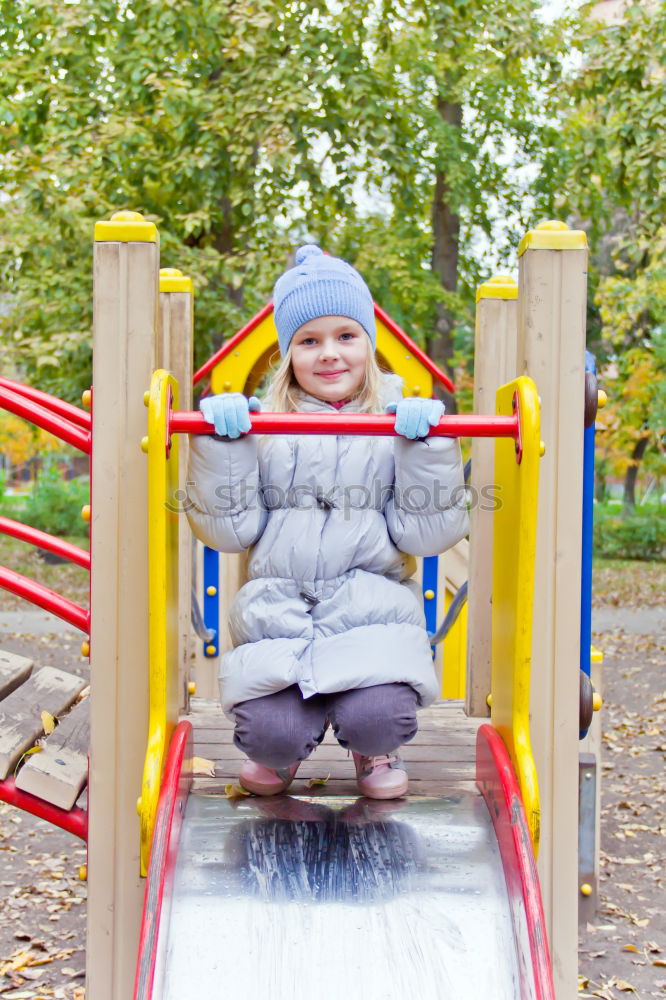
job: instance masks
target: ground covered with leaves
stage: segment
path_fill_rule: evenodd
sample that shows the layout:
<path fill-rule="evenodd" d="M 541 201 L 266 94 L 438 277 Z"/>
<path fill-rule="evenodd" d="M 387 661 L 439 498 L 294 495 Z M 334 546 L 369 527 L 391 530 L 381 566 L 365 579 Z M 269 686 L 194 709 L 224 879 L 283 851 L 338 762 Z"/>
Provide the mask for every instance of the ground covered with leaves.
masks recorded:
<path fill-rule="evenodd" d="M 600 908 L 595 920 L 581 929 L 579 996 L 615 1000 L 630 997 L 647 1000 L 666 997 L 666 822 L 663 803 L 666 799 L 666 635 L 653 614 L 666 605 L 666 568 L 663 564 L 603 563 L 595 568 L 595 606 L 616 609 L 611 625 L 595 636 L 595 643 L 604 653 L 603 755 Z M 75 838 L 9 806 L 0 803 L 0 1000 L 83 1000 L 85 965 L 85 883 L 79 879 L 79 867 L 85 863 L 85 849 Z M 78 636 L 71 634 L 1 635 L 0 647 L 86 676 L 87 664 L 80 656 Z M 49 567 L 49 585 L 81 600 L 86 603 L 85 582 L 68 567 Z M 646 609 L 652 616 L 640 631 L 629 632 L 623 623 Z M 15 601 L 0 597 L 0 611 L 17 607 Z M 39 577 L 36 567 L 15 567 Z"/>

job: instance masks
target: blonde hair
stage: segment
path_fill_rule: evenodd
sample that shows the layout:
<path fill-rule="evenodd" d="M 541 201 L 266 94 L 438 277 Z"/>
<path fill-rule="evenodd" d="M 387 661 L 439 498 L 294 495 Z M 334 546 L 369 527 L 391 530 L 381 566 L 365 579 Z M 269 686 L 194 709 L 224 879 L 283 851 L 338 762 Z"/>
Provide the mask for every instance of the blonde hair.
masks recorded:
<path fill-rule="evenodd" d="M 297 412 L 303 391 L 295 376 L 291 360 L 291 342 L 287 354 L 281 360 L 272 374 L 266 390 L 266 400 L 271 412 Z M 360 413 L 384 413 L 384 408 L 381 399 L 382 373 L 376 360 L 374 351 L 370 349 L 367 354 L 364 378 L 358 391 L 352 398 Z"/>

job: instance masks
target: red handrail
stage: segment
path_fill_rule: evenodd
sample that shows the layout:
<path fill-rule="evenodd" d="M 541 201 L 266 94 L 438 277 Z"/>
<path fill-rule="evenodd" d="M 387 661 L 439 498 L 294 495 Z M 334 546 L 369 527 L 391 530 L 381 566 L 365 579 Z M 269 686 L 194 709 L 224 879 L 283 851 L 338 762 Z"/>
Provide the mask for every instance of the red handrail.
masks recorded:
<path fill-rule="evenodd" d="M 13 380 L 0 376 L 0 387 L 8 389 L 41 405 L 69 421 L 86 430 L 90 430 L 91 424 L 91 417 L 89 413 L 69 403 L 43 391 Z"/>
<path fill-rule="evenodd" d="M 0 586 L 14 594 L 27 600 L 31 603 L 53 614 L 77 628 L 85 634 L 89 633 L 90 612 L 74 602 L 66 598 L 47 587 L 8 568 L 0 566 Z"/>
<path fill-rule="evenodd" d="M 50 534 L 5 517 L 0 517 L 0 534 L 5 534 L 46 550 L 80 566 L 85 569 L 90 570 L 90 553 Z"/>
<path fill-rule="evenodd" d="M 300 413 L 250 413 L 251 433 L 333 435 L 368 435 L 391 436 L 395 434 L 395 419 L 394 415 L 342 414 Z M 431 428 L 428 436 L 496 438 L 505 437 L 519 441 L 519 418 L 517 413 L 511 416 L 446 415 L 441 418 L 439 425 Z M 175 411 L 171 414 L 170 433 L 215 434 L 214 426 L 206 422 L 200 412 Z"/>
<path fill-rule="evenodd" d="M 0 782 L 0 800 L 5 802 L 34 815 L 80 838 L 85 842 L 88 835 L 88 815 L 86 810 L 76 807 L 70 810 L 64 810 L 31 794 L 16 788 L 15 778 L 8 778 Z"/>
<path fill-rule="evenodd" d="M 0 407 L 5 409 L 53 434 L 60 439 L 73 446 L 86 454 L 90 454 L 91 448 L 91 433 L 78 426 L 45 406 L 32 400 L 21 394 L 4 386 L 0 386 Z"/>

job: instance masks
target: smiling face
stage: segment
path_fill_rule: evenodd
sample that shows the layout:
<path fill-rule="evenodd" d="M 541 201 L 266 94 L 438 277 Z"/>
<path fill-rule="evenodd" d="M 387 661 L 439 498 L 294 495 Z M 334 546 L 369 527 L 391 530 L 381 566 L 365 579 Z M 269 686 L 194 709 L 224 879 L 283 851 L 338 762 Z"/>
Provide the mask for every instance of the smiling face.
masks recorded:
<path fill-rule="evenodd" d="M 327 402 L 335 402 L 351 398 L 357 393 L 363 383 L 368 353 L 372 347 L 368 334 L 357 321 L 338 316 L 325 316 L 306 322 L 295 332 L 291 344 L 291 363 L 296 380 L 305 392 Z"/>

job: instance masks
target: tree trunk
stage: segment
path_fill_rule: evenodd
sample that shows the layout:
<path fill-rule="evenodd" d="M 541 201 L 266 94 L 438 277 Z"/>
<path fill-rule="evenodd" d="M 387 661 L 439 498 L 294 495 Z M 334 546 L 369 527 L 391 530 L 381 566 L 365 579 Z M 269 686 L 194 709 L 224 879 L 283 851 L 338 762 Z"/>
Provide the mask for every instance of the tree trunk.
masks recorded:
<path fill-rule="evenodd" d="M 432 255 L 432 269 L 446 291 L 455 292 L 457 288 L 460 219 L 450 205 L 450 191 L 445 167 L 436 171 L 432 208 L 433 250 Z M 427 344 L 428 355 L 451 377 L 453 373 L 452 361 L 453 355 L 453 317 L 444 303 L 437 303 L 435 329 Z M 462 106 L 439 99 L 437 103 L 438 112 L 445 123 L 459 129 L 462 124 Z M 455 412 L 455 400 L 438 386 L 438 394 L 442 396 L 450 412 Z"/>
<path fill-rule="evenodd" d="M 630 463 L 625 474 L 623 501 L 624 510 L 631 511 L 635 508 L 635 489 L 638 472 L 639 464 L 643 457 L 649 441 L 649 435 L 639 439 L 636 443 L 633 450 Z"/>

